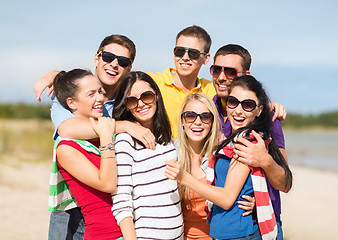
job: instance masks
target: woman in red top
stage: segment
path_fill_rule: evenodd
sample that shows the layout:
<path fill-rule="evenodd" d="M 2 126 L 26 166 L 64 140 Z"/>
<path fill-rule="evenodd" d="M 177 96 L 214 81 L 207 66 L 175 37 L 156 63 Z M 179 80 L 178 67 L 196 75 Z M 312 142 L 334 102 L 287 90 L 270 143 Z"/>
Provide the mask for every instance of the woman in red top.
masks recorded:
<path fill-rule="evenodd" d="M 111 193 L 116 191 L 117 175 L 116 164 L 114 147 L 112 138 L 115 131 L 115 124 L 114 120 L 102 116 L 103 103 L 105 102 L 104 91 L 100 82 L 91 72 L 80 69 L 75 69 L 68 72 L 61 71 L 56 77 L 54 81 L 54 88 L 55 94 L 61 104 L 72 112 L 76 117 L 83 118 L 89 118 L 95 131 L 101 139 L 89 142 L 69 139 L 58 139 L 56 153 L 57 161 L 60 172 L 66 181 L 73 196 L 81 208 L 85 221 L 85 239 L 116 239 L 121 238 L 122 234 L 111 211 L 112 204 Z M 98 143 L 101 145 L 100 152 L 97 148 Z"/>

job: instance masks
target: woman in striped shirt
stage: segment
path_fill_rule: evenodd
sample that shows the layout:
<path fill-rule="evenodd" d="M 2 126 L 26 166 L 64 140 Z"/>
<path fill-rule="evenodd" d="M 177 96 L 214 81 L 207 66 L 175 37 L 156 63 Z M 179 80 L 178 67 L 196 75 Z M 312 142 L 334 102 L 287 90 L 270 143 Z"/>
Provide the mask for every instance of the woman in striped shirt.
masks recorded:
<path fill-rule="evenodd" d="M 173 159 L 176 161 L 177 155 L 175 148 L 172 142 L 171 130 L 169 120 L 165 109 L 160 91 L 153 79 L 145 73 L 141 72 L 129 72 L 120 84 L 116 94 L 113 116 L 116 120 L 123 120 L 137 122 L 151 131 L 156 139 L 156 143 L 155 150 L 148 149 L 141 143 L 126 133 L 116 135 L 115 145 L 118 173 L 117 193 L 113 194 L 113 206 L 112 211 L 117 221 L 126 240 L 133 239 L 183 239 L 183 221 L 179 196 L 176 181 L 169 180 L 164 174 L 165 168 L 165 161 Z"/>

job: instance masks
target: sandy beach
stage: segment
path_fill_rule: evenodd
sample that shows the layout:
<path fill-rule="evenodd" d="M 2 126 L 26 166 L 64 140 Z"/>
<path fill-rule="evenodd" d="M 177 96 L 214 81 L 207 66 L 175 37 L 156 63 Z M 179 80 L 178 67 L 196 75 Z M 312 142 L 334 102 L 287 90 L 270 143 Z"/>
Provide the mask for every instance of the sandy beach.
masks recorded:
<path fill-rule="evenodd" d="M 1 208 L 0 215 L 1 222 L 0 227 L 0 239 L 24 239 L 28 240 L 47 239 L 49 216 L 47 209 L 48 183 L 49 179 L 50 163 L 43 162 L 37 163 L 33 163 L 18 161 L 12 158 L 12 161 L 0 162 L 0 189 L 1 193 L 0 204 Z M 335 239 L 338 234 L 337 222 L 338 210 L 336 204 L 338 201 L 338 193 L 335 191 L 338 186 L 338 173 L 295 166 L 292 166 L 294 177 L 294 188 L 287 194 L 282 194 L 282 216 L 284 233 L 287 240 L 302 240 Z"/>

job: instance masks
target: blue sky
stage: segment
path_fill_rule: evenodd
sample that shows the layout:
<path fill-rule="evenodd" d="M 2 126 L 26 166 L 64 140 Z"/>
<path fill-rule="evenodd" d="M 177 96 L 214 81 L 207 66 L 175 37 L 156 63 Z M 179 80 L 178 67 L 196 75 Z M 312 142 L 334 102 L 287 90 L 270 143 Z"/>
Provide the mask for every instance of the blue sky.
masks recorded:
<path fill-rule="evenodd" d="M 338 1 L 289 0 L 283 1 L 248 1 L 240 0 L 224 1 L 180 0 L 162 1 L 151 0 L 133 1 L 78 1 L 14 1 L 1 1 L 2 13 L 0 17 L 1 36 L 0 41 L 0 83 L 0 103 L 11 102 L 35 103 L 33 87 L 37 79 L 52 69 L 61 69 L 68 70 L 79 67 L 94 70 L 93 57 L 101 40 L 106 36 L 112 34 L 124 34 L 136 42 L 137 54 L 133 69 L 152 72 L 162 71 L 169 66 L 173 66 L 173 50 L 176 35 L 181 29 L 194 24 L 201 26 L 207 30 L 213 41 L 211 49 L 212 56 L 220 46 L 230 43 L 237 43 L 248 49 L 253 57 L 251 73 L 264 84 L 272 101 L 276 101 L 284 104 L 288 112 L 311 113 L 315 114 L 338 109 L 338 79 L 336 75 L 338 68 Z M 201 68 L 200 76 L 211 80 L 209 72 L 210 63 Z M 50 103 L 49 98 L 43 97 L 43 103 Z"/>

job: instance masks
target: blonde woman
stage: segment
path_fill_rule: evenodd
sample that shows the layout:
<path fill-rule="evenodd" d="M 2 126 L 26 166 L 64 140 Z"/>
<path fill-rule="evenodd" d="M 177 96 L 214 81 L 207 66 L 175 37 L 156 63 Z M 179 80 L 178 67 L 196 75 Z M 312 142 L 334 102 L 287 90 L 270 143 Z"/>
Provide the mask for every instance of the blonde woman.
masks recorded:
<path fill-rule="evenodd" d="M 207 95 L 200 93 L 194 93 L 187 96 L 182 105 L 180 111 L 180 119 L 178 122 L 178 140 L 175 145 L 178 147 L 179 159 L 183 169 L 190 173 L 197 179 L 202 182 L 206 182 L 206 172 L 209 156 L 211 156 L 218 142 L 219 134 L 219 124 L 216 107 L 212 101 Z M 209 236 L 209 226 L 206 221 L 206 215 L 204 210 L 205 204 L 205 199 L 198 194 L 192 191 L 183 185 L 179 185 L 179 191 L 182 205 L 184 222 L 184 233 L 186 239 L 211 239 Z"/>
<path fill-rule="evenodd" d="M 194 93 L 187 96 L 182 105 L 180 111 L 180 119 L 178 122 L 178 140 L 176 144 L 179 154 L 179 160 L 182 168 L 201 182 L 206 183 L 206 170 L 208 165 L 208 161 L 214 150 L 217 146 L 220 137 L 218 115 L 217 110 L 213 102 L 207 95 L 200 93 Z M 179 187 L 179 191 L 182 205 L 184 222 L 184 233 L 186 239 L 200 239 L 210 240 L 209 233 L 209 226 L 206 221 L 205 204 L 205 198 L 181 184 Z M 244 196 L 245 199 L 251 200 L 251 202 L 244 202 L 242 208 L 249 211 L 245 214 L 251 213 L 254 204 L 252 198 Z"/>

